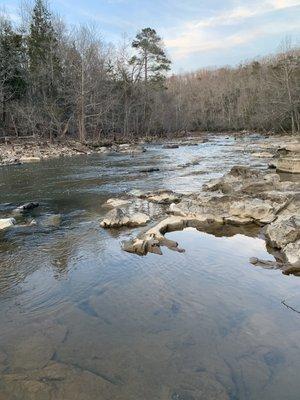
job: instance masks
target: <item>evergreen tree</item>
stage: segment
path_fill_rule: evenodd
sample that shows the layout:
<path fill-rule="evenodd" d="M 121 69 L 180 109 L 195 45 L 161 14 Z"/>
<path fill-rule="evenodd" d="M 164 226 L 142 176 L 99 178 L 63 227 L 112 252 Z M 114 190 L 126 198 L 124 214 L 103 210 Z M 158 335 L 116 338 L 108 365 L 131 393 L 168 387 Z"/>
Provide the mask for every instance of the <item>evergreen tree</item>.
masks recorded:
<path fill-rule="evenodd" d="M 26 87 L 25 56 L 25 51 L 23 43 L 23 37 L 12 29 L 10 22 L 3 19 L 0 23 L 0 55 L 1 53 L 0 62 L 0 97 L 2 105 L 2 121 L 5 125 L 7 107 L 8 103 L 14 100 L 20 99 L 25 92 Z"/>
<path fill-rule="evenodd" d="M 52 23 L 52 17 L 44 0 L 36 0 L 32 15 L 32 20 L 30 26 L 30 32 L 28 38 L 28 45 L 29 67 L 33 79 L 40 88 L 46 87 L 48 93 L 44 93 L 50 95 L 49 90 L 53 91 L 55 83 L 56 77 L 60 70 L 58 54 L 58 41 L 56 33 Z"/>
<path fill-rule="evenodd" d="M 166 74 L 170 69 L 171 61 L 167 57 L 163 48 L 162 40 L 158 35 L 154 29 L 148 28 L 144 28 L 137 34 L 135 39 L 132 43 L 132 47 L 137 50 L 138 54 L 131 59 L 131 63 L 139 65 L 141 74 L 146 84 L 149 82 L 152 82 L 161 84 L 165 81 Z"/>

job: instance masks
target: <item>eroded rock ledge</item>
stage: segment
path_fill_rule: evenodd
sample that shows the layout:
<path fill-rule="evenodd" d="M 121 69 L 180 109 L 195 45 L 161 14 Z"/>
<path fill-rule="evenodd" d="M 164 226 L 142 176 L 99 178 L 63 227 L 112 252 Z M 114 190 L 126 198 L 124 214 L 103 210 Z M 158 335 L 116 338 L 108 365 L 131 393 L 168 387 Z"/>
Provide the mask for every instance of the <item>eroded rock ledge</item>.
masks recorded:
<path fill-rule="evenodd" d="M 253 224 L 258 225 L 265 236 L 268 245 L 280 252 L 280 266 L 286 268 L 300 268 L 300 191 L 298 182 L 281 182 L 278 174 L 266 173 L 241 166 L 234 166 L 230 172 L 221 178 L 213 180 L 204 185 L 200 193 L 189 195 L 181 195 L 168 191 L 162 191 L 138 195 L 146 201 L 161 204 L 165 209 L 161 211 L 164 215 L 171 214 L 150 228 L 139 234 L 136 238 L 123 242 L 122 246 L 123 250 L 140 255 L 145 255 L 149 253 L 162 254 L 161 247 L 165 246 L 173 250 L 182 251 L 176 242 L 167 239 L 164 235 L 168 232 L 180 230 L 191 226 L 201 231 L 220 231 L 226 226 L 242 227 Z"/>

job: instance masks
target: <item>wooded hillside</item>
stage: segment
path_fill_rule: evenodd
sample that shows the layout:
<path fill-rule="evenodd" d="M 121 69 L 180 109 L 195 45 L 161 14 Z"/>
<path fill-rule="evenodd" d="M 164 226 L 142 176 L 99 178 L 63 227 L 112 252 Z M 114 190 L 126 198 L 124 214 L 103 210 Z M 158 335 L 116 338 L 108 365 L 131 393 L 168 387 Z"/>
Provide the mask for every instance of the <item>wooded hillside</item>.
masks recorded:
<path fill-rule="evenodd" d="M 227 67 L 215 69 L 200 70 L 189 74 L 170 75 L 170 62 L 164 50 L 162 40 L 152 28 L 142 29 L 133 41 L 125 41 L 116 47 L 106 45 L 91 28 L 83 27 L 70 29 L 58 18 L 53 16 L 43 0 L 36 0 L 34 7 L 20 25 L 16 27 L 4 14 L 0 19 L 0 136 L 16 136 L 35 135 L 42 138 L 64 137 L 69 136 L 78 137 L 81 141 L 120 136 L 133 137 L 167 133 L 185 130 L 223 131 L 234 130 L 252 130 L 296 133 L 300 131 L 300 50 L 287 45 L 276 55 L 248 62 L 234 68 Z"/>

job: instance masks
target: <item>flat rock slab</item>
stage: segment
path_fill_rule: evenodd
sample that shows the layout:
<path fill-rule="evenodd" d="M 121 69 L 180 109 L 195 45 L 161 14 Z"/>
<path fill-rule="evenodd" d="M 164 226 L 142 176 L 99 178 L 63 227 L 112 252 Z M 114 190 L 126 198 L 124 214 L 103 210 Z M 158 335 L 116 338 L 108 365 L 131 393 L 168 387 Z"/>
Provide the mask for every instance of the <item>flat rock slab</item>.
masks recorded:
<path fill-rule="evenodd" d="M 149 216 L 143 213 L 136 213 L 132 215 L 127 214 L 119 208 L 116 208 L 111 211 L 107 213 L 106 217 L 101 221 L 100 226 L 104 228 L 109 228 L 132 227 L 136 227 L 146 225 L 150 220 Z"/>
<path fill-rule="evenodd" d="M 32 163 L 39 162 L 43 159 L 41 157 L 37 157 L 34 156 L 30 157 L 22 157 L 20 158 L 20 162 L 25 163 Z"/>
<path fill-rule="evenodd" d="M 291 173 L 299 173 L 300 175 L 300 156 L 296 156 L 298 157 L 282 157 L 278 160 L 277 165 L 277 171 Z"/>
<path fill-rule="evenodd" d="M 110 207 L 116 208 L 121 207 L 130 203 L 130 202 L 129 198 L 128 200 L 123 199 L 111 198 L 112 199 L 108 199 L 105 204 Z"/>

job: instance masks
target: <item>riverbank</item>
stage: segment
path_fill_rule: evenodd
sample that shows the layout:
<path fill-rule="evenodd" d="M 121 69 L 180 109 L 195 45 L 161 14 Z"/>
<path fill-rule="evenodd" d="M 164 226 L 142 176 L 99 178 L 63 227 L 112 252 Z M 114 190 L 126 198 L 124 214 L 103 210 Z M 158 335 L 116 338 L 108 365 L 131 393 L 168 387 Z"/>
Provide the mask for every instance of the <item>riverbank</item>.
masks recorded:
<path fill-rule="evenodd" d="M 161 247 L 165 246 L 172 250 L 182 252 L 178 244 L 165 238 L 166 233 L 191 227 L 203 232 L 219 233 L 227 231 L 234 227 L 236 232 L 242 231 L 254 225 L 259 227 L 259 233 L 265 240 L 276 260 L 272 263 L 254 258 L 251 262 L 264 268 L 281 268 L 284 274 L 291 274 L 300 275 L 300 174 L 300 145 L 297 138 L 278 137 L 261 141 L 256 141 L 236 145 L 234 150 L 247 153 L 258 160 L 259 169 L 245 166 L 235 166 L 221 178 L 214 179 L 205 184 L 199 192 L 186 195 L 163 189 L 151 192 L 139 193 L 117 199 L 110 199 L 107 204 L 113 208 L 101 222 L 101 226 L 106 229 L 113 228 L 144 226 L 148 224 L 151 219 L 149 215 L 144 213 L 145 203 L 153 203 L 161 207 L 160 214 L 165 217 L 157 221 L 152 220 L 152 226 L 135 237 L 123 243 L 123 250 L 140 255 L 145 255 L 149 253 L 162 254 Z M 282 178 L 281 171 L 286 173 Z M 275 168 L 277 173 L 271 172 Z"/>
<path fill-rule="evenodd" d="M 264 203 L 267 192 L 270 200 L 270 215 L 292 190 L 291 181 L 299 182 L 298 174 L 278 174 L 268 168 L 268 163 L 277 161 L 276 152 L 265 137 L 245 137 L 236 140 L 232 137 L 212 135 L 208 142 L 190 146 L 177 142 L 178 148 L 165 148 L 165 144 L 143 145 L 147 151 L 134 157 L 116 152 L 56 158 L 38 163 L 0 168 L 0 218 L 15 218 L 11 226 L 0 231 L 0 397 L 11 400 L 22 396 L 28 399 L 67 399 L 72 397 L 114 399 L 185 399 L 212 398 L 219 400 L 258 398 L 286 399 L 286 376 L 292 383 L 289 400 L 296 398 L 300 388 L 297 378 L 300 362 L 295 350 L 300 330 L 299 314 L 292 310 L 300 310 L 299 277 L 282 275 L 285 266 L 278 263 L 281 252 L 266 246 L 264 230 L 267 226 L 257 221 L 241 225 L 207 223 L 204 232 L 191 228 L 165 234 L 166 243 L 177 243 L 186 253 L 178 253 L 160 245 L 162 256 L 152 254 L 142 257 L 121 250 L 120 244 L 139 238 L 169 218 L 183 221 L 187 218 L 169 214 L 187 210 L 200 215 L 200 207 L 212 206 L 210 214 L 218 214 L 235 197 L 248 207 L 258 198 Z M 117 205 L 119 218 L 128 225 L 122 228 L 104 229 L 99 225 Z M 216 179 L 221 181 L 219 190 L 209 191 Z M 256 193 L 250 194 L 251 182 L 256 186 Z M 242 176 L 242 171 L 249 171 L 250 178 Z M 290 240 L 295 231 L 291 224 Z M 141 228 L 130 224 L 147 224 Z M 274 217 L 283 216 L 284 209 Z M 239 207 L 230 209 L 236 214 Z"/>
<path fill-rule="evenodd" d="M 163 138 L 150 136 L 143 140 L 139 139 L 130 141 L 125 139 L 111 140 L 107 139 L 100 142 L 92 142 L 84 144 L 74 140 L 52 142 L 26 139 L 7 138 L 7 140 L 0 144 L 0 166 L 39 162 L 45 160 L 53 159 L 61 157 L 70 157 L 81 154 L 88 154 L 98 153 L 102 154 L 121 153 L 133 155 L 139 154 L 146 151 L 145 147 L 149 144 L 160 144 L 165 146 L 165 148 L 177 148 L 180 146 L 193 146 L 210 141 L 212 137 L 218 136 L 222 136 L 226 139 L 234 138 L 238 143 L 249 136 L 255 136 L 259 134 L 243 131 L 245 132 L 233 132 L 215 133 L 211 134 L 206 132 L 182 132 L 172 136 Z M 260 149 L 266 149 L 256 156 L 264 158 L 269 155 L 271 150 L 273 157 L 277 150 L 288 145 L 300 144 L 300 139 L 295 136 L 288 136 L 268 135 L 264 137 L 266 143 L 258 145 Z M 236 150 L 241 150 L 248 151 L 248 149 L 237 145 Z"/>

